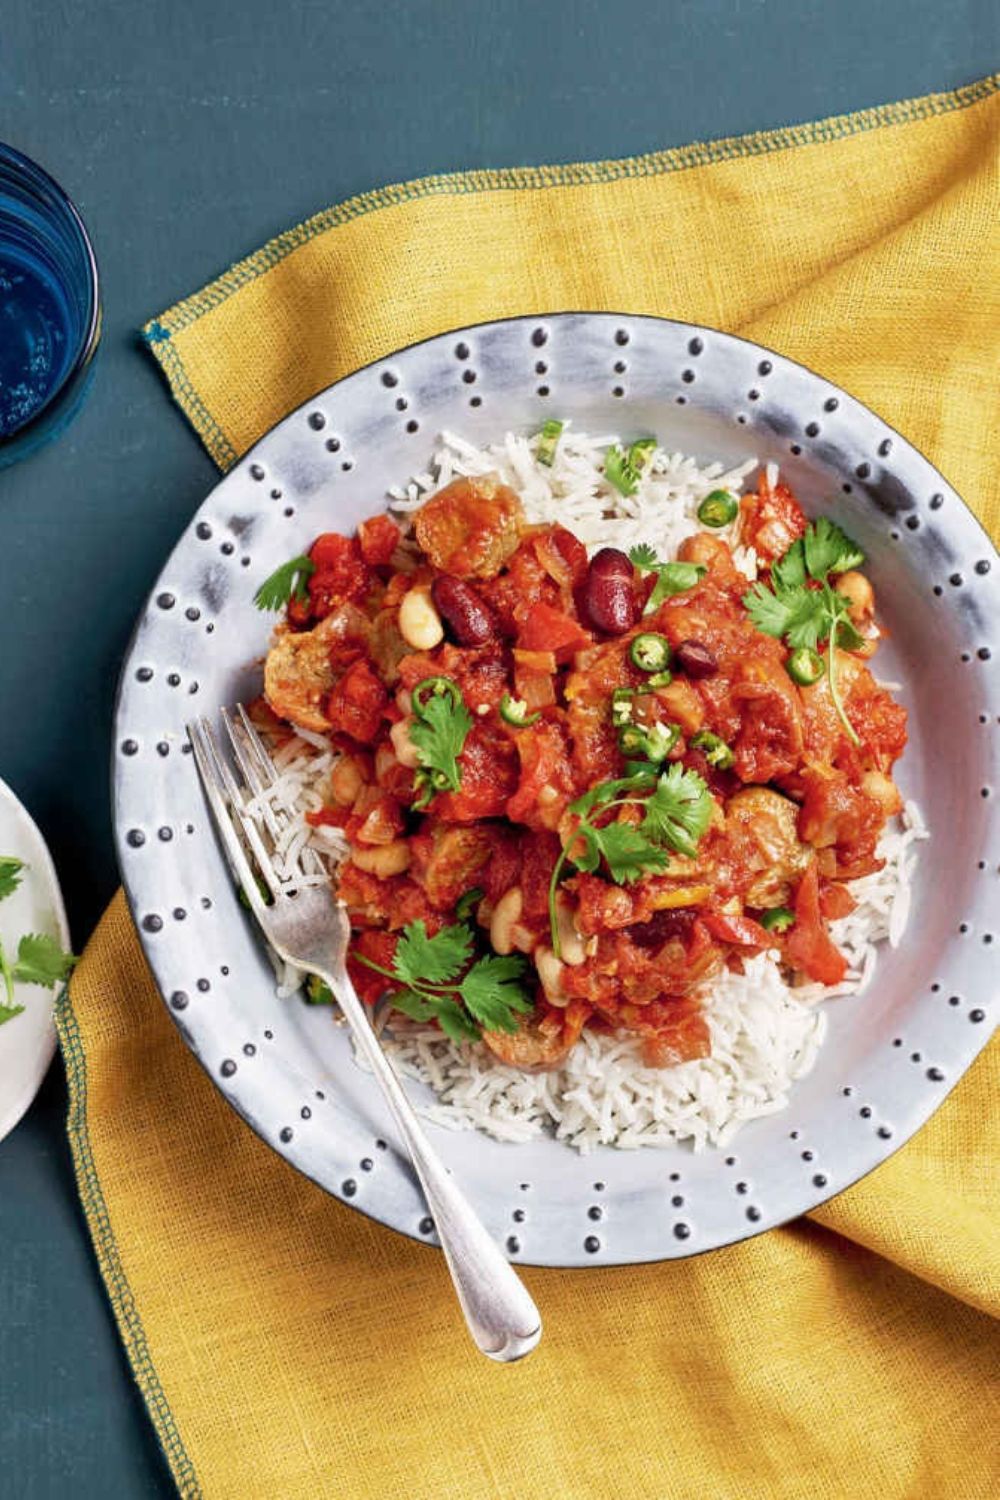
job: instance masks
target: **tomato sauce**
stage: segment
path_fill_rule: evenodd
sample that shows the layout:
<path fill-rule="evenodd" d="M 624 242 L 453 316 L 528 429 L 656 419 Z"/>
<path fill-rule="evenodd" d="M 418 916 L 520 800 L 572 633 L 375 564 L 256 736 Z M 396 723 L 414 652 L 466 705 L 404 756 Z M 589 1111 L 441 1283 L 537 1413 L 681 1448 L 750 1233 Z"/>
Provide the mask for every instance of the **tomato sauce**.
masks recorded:
<path fill-rule="evenodd" d="M 308 819 L 343 829 L 353 852 L 337 878 L 356 935 L 349 969 L 363 999 L 373 1004 L 388 982 L 358 958 L 389 968 L 401 929 L 422 920 L 431 934 L 465 916 L 501 950 L 539 959 L 535 1008 L 514 1034 L 485 1034 L 499 1057 L 525 1067 L 554 1066 L 585 1027 L 636 1034 L 648 1064 L 662 1067 L 709 1054 L 710 1037 L 698 996 L 713 975 L 765 950 L 776 951 L 789 972 L 832 986 L 847 970 L 828 928 L 855 906 L 846 882 L 878 868 L 876 845 L 893 806 L 892 768 L 906 744 L 906 712 L 873 679 L 863 652 L 836 651 L 848 734 L 825 678 L 804 688 L 788 674 L 786 646 L 756 628 L 742 600 L 749 585 L 725 542 L 705 532 L 682 544 L 680 557 L 703 568 L 698 581 L 616 636 L 596 627 L 587 610 L 588 556 L 581 542 L 561 525 L 527 526 L 515 494 L 494 479 L 457 479 L 415 515 L 416 560 L 388 516 L 372 516 L 353 539 L 329 532 L 314 542 L 306 594 L 288 606 L 291 631 L 318 633 L 302 645 L 262 713 L 275 731 L 318 702 L 332 742 L 350 753 L 357 785 Z M 669 745 L 656 774 L 675 764 L 702 777 L 710 813 L 693 853 L 674 850 L 656 867 L 616 880 L 596 856 L 591 869 L 575 868 L 580 816 L 571 806 L 584 792 L 629 773 L 621 723 Z M 789 489 L 764 477 L 741 503 L 740 538 L 766 567 L 806 532 L 806 519 Z M 429 783 L 416 697 L 444 691 L 440 716 L 458 715 L 462 727 Z M 633 660 L 632 644 L 641 632 L 660 634 L 672 650 L 673 674 L 658 682 Z M 420 591 L 448 608 L 421 612 L 423 636 L 406 638 L 404 602 Z M 597 827 L 639 824 L 643 811 L 636 799 L 595 815 Z M 554 909 L 566 927 L 553 974 Z M 641 605 L 652 587 L 637 571 L 632 585 Z M 787 931 L 767 926 L 778 907 L 787 910 Z M 503 901 L 517 916 L 500 928 L 494 916 Z"/>

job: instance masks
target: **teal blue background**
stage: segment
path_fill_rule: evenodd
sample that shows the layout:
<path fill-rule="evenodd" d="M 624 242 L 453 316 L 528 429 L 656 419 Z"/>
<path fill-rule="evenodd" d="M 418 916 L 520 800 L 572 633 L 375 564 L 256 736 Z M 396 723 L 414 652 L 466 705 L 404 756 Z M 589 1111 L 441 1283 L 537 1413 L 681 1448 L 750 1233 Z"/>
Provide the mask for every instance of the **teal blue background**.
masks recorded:
<path fill-rule="evenodd" d="M 447 170 L 618 156 L 810 119 L 964 84 L 1000 67 L 1000 9 L 990 0 L 718 0 L 384 0 L 204 1 L 193 5 L 114 0 L 5 0 L 0 38 L 0 136 L 46 165 L 76 199 L 92 232 L 103 275 L 106 333 L 90 401 L 67 435 L 39 455 L 0 475 L 0 770 L 39 820 L 61 872 L 77 944 L 84 940 L 117 884 L 109 822 L 107 763 L 114 686 L 131 623 L 169 547 L 214 480 L 214 468 L 175 409 L 136 331 L 143 322 L 285 227 L 346 196 L 390 181 Z M 171 1483 L 118 1344 L 77 1202 L 63 1129 L 65 1090 L 58 1062 L 24 1123 L 0 1147 L 0 1493 L 8 1500 L 169 1495 Z"/>

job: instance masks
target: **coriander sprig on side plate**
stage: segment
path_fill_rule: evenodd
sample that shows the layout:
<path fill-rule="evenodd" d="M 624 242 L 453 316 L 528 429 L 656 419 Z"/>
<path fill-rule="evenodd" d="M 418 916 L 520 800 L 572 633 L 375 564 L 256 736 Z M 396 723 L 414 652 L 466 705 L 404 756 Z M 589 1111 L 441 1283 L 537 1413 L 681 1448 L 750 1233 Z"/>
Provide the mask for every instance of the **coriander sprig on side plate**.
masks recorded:
<path fill-rule="evenodd" d="M 11 958 L 0 940 L 0 976 L 6 996 L 6 1003 L 0 1002 L 0 1026 L 23 1012 L 24 1006 L 14 1002 L 14 983 L 32 984 L 51 989 L 55 984 L 65 980 L 77 961 L 75 955 L 63 951 L 58 941 L 48 935 L 28 933 L 20 938 L 15 956 Z M 0 901 L 12 895 L 20 885 L 25 865 L 23 861 L 13 856 L 0 856 Z"/>

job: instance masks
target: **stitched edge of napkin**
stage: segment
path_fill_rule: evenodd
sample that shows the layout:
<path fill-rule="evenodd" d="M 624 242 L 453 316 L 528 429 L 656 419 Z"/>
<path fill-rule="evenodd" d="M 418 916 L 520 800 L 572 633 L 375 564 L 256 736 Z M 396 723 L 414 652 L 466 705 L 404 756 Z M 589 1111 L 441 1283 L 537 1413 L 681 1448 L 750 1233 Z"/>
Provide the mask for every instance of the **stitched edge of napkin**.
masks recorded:
<path fill-rule="evenodd" d="M 610 182 L 627 178 L 656 176 L 736 158 L 756 156 L 825 142 L 961 110 L 989 98 L 1000 89 L 1000 71 L 960 88 L 825 118 L 816 122 L 729 137 L 646 154 L 602 161 L 518 168 L 472 170 L 426 176 L 363 193 L 323 210 L 276 237 L 199 290 L 146 323 L 140 333 L 165 374 L 173 396 L 221 470 L 227 471 L 240 457 L 190 379 L 173 337 L 317 236 L 371 212 L 417 199 L 482 192 L 527 190 Z"/>
<path fill-rule="evenodd" d="M 91 1147 L 87 1111 L 87 1062 L 82 1038 L 67 986 L 56 1003 L 54 1019 L 66 1073 L 68 1093 L 67 1129 L 80 1201 L 116 1323 L 133 1373 L 182 1500 L 201 1500 L 203 1493 L 152 1360 L 143 1323 L 130 1286 L 121 1259 Z"/>

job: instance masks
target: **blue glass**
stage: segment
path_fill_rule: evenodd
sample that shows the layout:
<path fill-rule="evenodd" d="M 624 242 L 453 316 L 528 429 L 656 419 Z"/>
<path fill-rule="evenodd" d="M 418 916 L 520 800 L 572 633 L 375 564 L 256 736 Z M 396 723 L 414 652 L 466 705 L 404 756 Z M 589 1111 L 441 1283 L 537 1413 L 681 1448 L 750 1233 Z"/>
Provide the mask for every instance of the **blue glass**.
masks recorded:
<path fill-rule="evenodd" d="M 78 409 L 87 386 L 100 334 L 101 314 L 97 265 L 87 232 L 74 205 L 54 180 L 30 159 L 0 141 L 0 468 L 28 454 L 61 430 Z"/>

